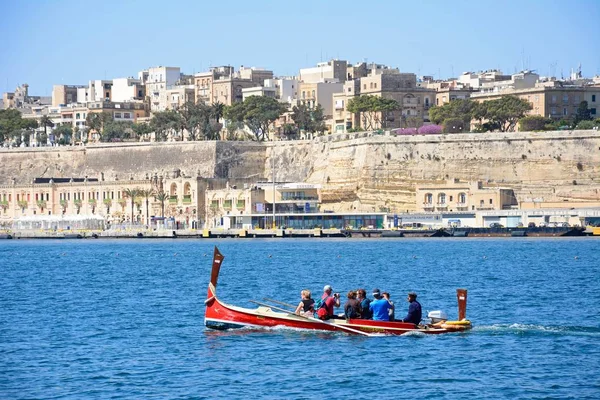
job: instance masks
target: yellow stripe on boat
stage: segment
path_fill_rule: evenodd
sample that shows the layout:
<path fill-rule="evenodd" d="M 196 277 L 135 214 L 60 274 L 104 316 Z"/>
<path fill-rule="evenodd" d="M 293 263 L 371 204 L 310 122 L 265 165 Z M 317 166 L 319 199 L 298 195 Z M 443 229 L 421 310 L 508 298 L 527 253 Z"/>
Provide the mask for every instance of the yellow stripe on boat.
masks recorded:
<path fill-rule="evenodd" d="M 447 325 L 459 325 L 457 326 L 471 325 L 471 322 L 468 320 L 464 320 L 462 321 L 445 321 L 444 324 Z"/>

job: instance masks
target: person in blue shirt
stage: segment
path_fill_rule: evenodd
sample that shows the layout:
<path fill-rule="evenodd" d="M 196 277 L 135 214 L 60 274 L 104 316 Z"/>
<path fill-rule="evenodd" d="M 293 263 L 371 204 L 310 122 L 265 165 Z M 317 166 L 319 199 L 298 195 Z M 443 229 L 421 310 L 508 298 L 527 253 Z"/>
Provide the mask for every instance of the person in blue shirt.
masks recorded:
<path fill-rule="evenodd" d="M 370 310 L 372 314 L 372 319 L 380 321 L 389 321 L 389 317 L 390 303 L 386 299 L 381 296 L 379 289 L 374 289 L 373 294 L 374 300 L 370 304 Z"/>
<path fill-rule="evenodd" d="M 372 318 L 372 314 L 369 307 L 370 307 L 371 300 L 366 297 L 366 293 L 365 289 L 358 289 L 357 292 L 357 300 L 359 301 L 360 317 L 362 319 L 370 319 Z"/>
<path fill-rule="evenodd" d="M 401 321 L 412 323 L 416 325 L 420 323 L 422 316 L 422 311 L 420 303 L 416 300 L 417 298 L 417 294 L 413 292 L 410 292 L 407 299 L 409 303 L 408 315 Z"/>

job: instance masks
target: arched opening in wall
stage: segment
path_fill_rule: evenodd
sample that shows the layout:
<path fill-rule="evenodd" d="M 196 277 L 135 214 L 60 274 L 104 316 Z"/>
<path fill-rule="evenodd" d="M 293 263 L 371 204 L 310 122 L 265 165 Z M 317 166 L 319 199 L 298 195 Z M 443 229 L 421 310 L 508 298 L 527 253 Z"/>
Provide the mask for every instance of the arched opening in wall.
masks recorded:
<path fill-rule="evenodd" d="M 177 185 L 176 183 L 172 183 L 170 186 L 170 191 L 169 189 L 170 195 L 171 196 L 176 196 L 177 194 Z"/>
<path fill-rule="evenodd" d="M 189 182 L 186 182 L 184 185 L 184 196 L 190 196 L 191 192 L 191 186 Z"/>
<path fill-rule="evenodd" d="M 438 204 L 443 205 L 447 204 L 446 203 L 446 194 L 444 193 L 440 193 L 438 196 Z"/>
<path fill-rule="evenodd" d="M 424 203 L 426 204 L 430 204 L 434 201 L 432 199 L 433 197 L 431 193 L 426 193 L 424 197 Z"/>

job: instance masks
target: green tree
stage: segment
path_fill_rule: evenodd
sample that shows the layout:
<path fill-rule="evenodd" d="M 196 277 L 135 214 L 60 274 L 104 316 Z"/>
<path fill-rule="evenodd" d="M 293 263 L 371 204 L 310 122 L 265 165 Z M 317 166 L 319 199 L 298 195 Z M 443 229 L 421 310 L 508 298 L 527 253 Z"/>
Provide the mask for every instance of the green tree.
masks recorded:
<path fill-rule="evenodd" d="M 211 117 L 215 119 L 217 123 L 222 118 L 224 114 L 225 106 L 223 103 L 219 102 L 215 102 L 211 107 Z"/>
<path fill-rule="evenodd" d="M 151 189 L 141 189 L 139 192 L 139 196 L 143 197 L 145 199 L 146 211 L 146 225 L 149 225 L 149 198 L 155 195 L 156 193 L 154 189 L 150 188 Z"/>
<path fill-rule="evenodd" d="M 73 134 L 73 130 L 71 126 L 67 125 L 60 125 L 54 129 L 53 133 L 55 137 L 59 144 L 71 144 Z"/>
<path fill-rule="evenodd" d="M 362 96 L 355 97 L 348 101 L 347 110 L 352 113 L 359 115 L 362 120 L 362 128 L 366 130 L 371 130 L 375 128 L 385 128 L 388 121 L 392 120 L 392 116 L 390 113 L 401 109 L 400 105 L 396 100 L 370 95 L 360 95 Z"/>
<path fill-rule="evenodd" d="M 0 110 L 0 143 L 2 143 L 9 139 L 18 139 L 20 142 L 20 138 L 24 130 L 31 130 L 37 127 L 37 121 L 30 119 L 23 119 L 21 113 L 15 109 L 9 109 L 5 110 Z"/>
<path fill-rule="evenodd" d="M 133 226 L 134 220 L 134 214 L 135 200 L 140 194 L 140 189 L 138 188 L 127 188 L 123 191 L 123 195 L 131 200 L 131 223 Z"/>
<path fill-rule="evenodd" d="M 165 110 L 167 111 L 158 112 L 154 113 L 152 118 L 150 122 L 150 127 L 154 132 L 156 137 L 156 141 L 166 141 L 167 137 L 167 133 L 171 130 L 178 130 L 180 127 L 180 116 L 176 111 L 172 110 Z"/>
<path fill-rule="evenodd" d="M 284 103 L 280 103 L 275 99 L 263 96 L 251 96 L 241 103 L 236 103 L 226 108 L 224 114 L 227 119 L 236 122 L 243 122 L 254 134 L 256 140 L 260 141 L 265 139 L 273 122 L 279 118 L 287 110 L 288 105 Z"/>
<path fill-rule="evenodd" d="M 579 105 L 574 120 L 574 125 L 576 125 L 581 121 L 587 121 L 592 120 L 591 111 L 588 107 L 588 102 L 586 101 L 582 101 Z"/>
<path fill-rule="evenodd" d="M 469 127 L 470 121 L 474 118 L 478 108 L 478 103 L 475 102 L 469 99 L 455 99 L 441 106 L 434 106 L 429 109 L 429 115 L 430 121 L 436 124 L 440 124 L 449 119 L 461 119 L 463 122 L 463 126 Z"/>
<path fill-rule="evenodd" d="M 152 129 L 149 124 L 145 123 L 132 123 L 131 128 L 135 138 L 145 137 L 148 134 L 152 132 Z"/>
<path fill-rule="evenodd" d="M 443 121 L 443 129 L 444 133 L 458 133 L 463 132 L 465 131 L 465 127 L 467 126 L 463 118 L 448 118 Z"/>
<path fill-rule="evenodd" d="M 525 116 L 526 112 L 532 109 L 531 103 L 516 96 L 508 95 L 495 100 L 485 101 L 482 104 L 478 115 L 487 120 L 491 123 L 491 126 L 497 127 L 502 132 L 506 132 L 513 131 L 519 119 L 523 118 Z"/>
<path fill-rule="evenodd" d="M 532 115 L 523 117 L 519 121 L 519 127 L 520 131 L 539 131 L 546 130 L 546 127 L 551 123 L 550 119 L 537 115 Z"/>
<path fill-rule="evenodd" d="M 103 142 L 110 142 L 119 141 L 130 138 L 133 131 L 131 122 L 123 121 L 110 121 L 103 125 L 102 134 L 100 140 Z"/>
<path fill-rule="evenodd" d="M 160 202 L 161 204 L 161 217 L 164 218 L 164 204 L 167 200 L 169 197 L 168 193 L 167 193 L 162 190 L 161 190 L 157 192 L 154 198 L 155 198 L 155 200 Z"/>
<path fill-rule="evenodd" d="M 43 141 L 41 142 L 46 143 L 48 137 L 47 130 L 48 127 L 54 127 L 54 124 L 48 115 L 44 115 L 40 120 L 39 125 L 43 127 L 44 129 L 44 134 L 42 137 Z"/>
<path fill-rule="evenodd" d="M 600 127 L 600 121 L 598 120 L 594 121 L 588 120 L 583 120 L 585 121 L 581 121 L 577 124 L 576 129 L 583 130 L 589 130 Z"/>
<path fill-rule="evenodd" d="M 288 133 L 287 135 L 302 131 L 307 132 L 322 132 L 326 129 L 324 121 L 324 108 L 319 103 L 315 108 L 311 108 L 304 104 L 301 104 L 292 108 L 292 113 L 291 117 L 294 122 L 297 129 L 292 133 L 290 129 L 286 128 Z"/>

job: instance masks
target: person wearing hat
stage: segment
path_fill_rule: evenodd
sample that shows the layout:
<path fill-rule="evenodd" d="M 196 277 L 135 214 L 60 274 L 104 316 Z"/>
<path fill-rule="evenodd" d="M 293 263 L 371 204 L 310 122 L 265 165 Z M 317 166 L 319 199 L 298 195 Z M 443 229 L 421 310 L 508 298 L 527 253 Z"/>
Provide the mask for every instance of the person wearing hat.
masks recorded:
<path fill-rule="evenodd" d="M 422 317 L 422 311 L 420 303 L 416 300 L 417 298 L 417 294 L 413 292 L 408 293 L 407 301 L 410 302 L 407 316 L 401 321 L 416 324 L 417 326 L 420 322 Z"/>
<path fill-rule="evenodd" d="M 372 319 L 382 321 L 389 321 L 389 317 L 390 303 L 386 299 L 382 297 L 379 289 L 374 289 L 372 295 L 373 293 L 374 300 L 370 304 L 370 310 L 372 313 Z"/>
<path fill-rule="evenodd" d="M 321 299 L 323 306 L 317 310 L 317 314 L 320 319 L 328 319 L 334 317 L 334 307 L 340 307 L 340 293 L 333 293 L 333 288 L 329 285 L 325 285 L 323 294 Z"/>

